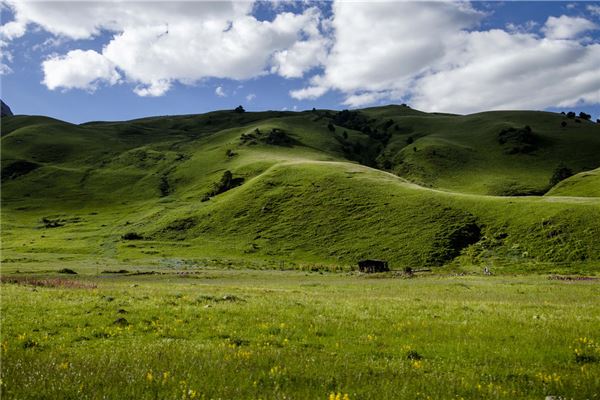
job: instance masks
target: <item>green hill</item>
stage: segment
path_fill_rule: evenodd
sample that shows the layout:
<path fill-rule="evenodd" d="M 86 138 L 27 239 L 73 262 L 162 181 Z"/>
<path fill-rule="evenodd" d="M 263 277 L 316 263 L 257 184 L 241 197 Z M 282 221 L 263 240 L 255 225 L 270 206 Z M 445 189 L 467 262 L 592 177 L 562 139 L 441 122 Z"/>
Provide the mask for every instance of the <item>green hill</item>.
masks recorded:
<path fill-rule="evenodd" d="M 361 258 L 389 259 L 393 268 L 436 266 L 469 269 L 486 265 L 507 271 L 547 270 L 597 271 L 600 260 L 600 205 L 598 171 L 584 172 L 600 167 L 600 125 L 551 113 L 521 111 L 489 112 L 471 115 L 428 114 L 403 106 L 388 106 L 355 111 L 249 112 L 220 111 L 199 115 L 154 117 L 122 122 L 94 122 L 76 125 L 44 117 L 16 116 L 2 118 L 2 196 L 3 262 L 5 266 L 112 263 L 157 264 L 230 262 L 257 265 L 285 265 L 303 268 L 318 265 L 346 268 Z M 579 174 L 556 185 L 548 194 L 550 178 L 560 164 Z"/>
<path fill-rule="evenodd" d="M 560 182 L 547 193 L 548 196 L 564 196 L 587 197 L 600 197 L 600 168 L 594 170 L 582 172 Z"/>

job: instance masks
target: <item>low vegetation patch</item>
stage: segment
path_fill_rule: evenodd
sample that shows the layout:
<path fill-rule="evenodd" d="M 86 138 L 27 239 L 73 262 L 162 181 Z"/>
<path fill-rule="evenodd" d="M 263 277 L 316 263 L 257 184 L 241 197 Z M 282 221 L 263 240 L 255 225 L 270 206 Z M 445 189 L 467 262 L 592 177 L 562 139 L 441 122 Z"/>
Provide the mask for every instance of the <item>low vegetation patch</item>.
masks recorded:
<path fill-rule="evenodd" d="M 267 131 L 261 131 L 260 128 L 256 128 L 251 132 L 242 134 L 240 138 L 240 145 L 255 145 L 261 143 L 277 146 L 291 146 L 295 144 L 295 140 L 288 135 L 284 130 L 277 128 L 273 128 Z"/>
<path fill-rule="evenodd" d="M 18 276 L 8 276 L 4 275 L 0 277 L 0 282 L 3 283 L 41 287 L 58 288 L 89 289 L 97 288 L 96 284 L 73 279 L 55 278 L 38 278 Z"/>
<path fill-rule="evenodd" d="M 214 183 L 211 191 L 205 194 L 201 201 L 206 201 L 215 196 L 219 194 L 223 193 L 243 184 L 244 178 L 240 177 L 234 178 L 231 171 L 227 170 L 223 174 L 219 182 Z M 187 226 L 189 222 L 184 222 L 184 225 Z"/>
<path fill-rule="evenodd" d="M 59 270 L 58 273 L 62 274 L 66 274 L 75 275 L 77 274 L 77 272 L 69 268 L 63 268 Z"/>
<path fill-rule="evenodd" d="M 505 154 L 528 154 L 538 149 L 539 145 L 539 139 L 533 132 L 530 126 L 527 125 L 522 128 L 509 127 L 499 132 L 498 137 L 498 142 L 503 146 Z"/>
<path fill-rule="evenodd" d="M 144 238 L 142 235 L 135 232 L 127 232 L 121 236 L 121 239 L 124 240 L 128 241 L 131 240 L 143 240 Z"/>
<path fill-rule="evenodd" d="M 13 180 L 25 175 L 39 168 L 40 164 L 24 160 L 19 160 L 6 165 L 7 166 L 2 167 L 1 173 L 1 177 L 2 181 L 9 180 Z"/>

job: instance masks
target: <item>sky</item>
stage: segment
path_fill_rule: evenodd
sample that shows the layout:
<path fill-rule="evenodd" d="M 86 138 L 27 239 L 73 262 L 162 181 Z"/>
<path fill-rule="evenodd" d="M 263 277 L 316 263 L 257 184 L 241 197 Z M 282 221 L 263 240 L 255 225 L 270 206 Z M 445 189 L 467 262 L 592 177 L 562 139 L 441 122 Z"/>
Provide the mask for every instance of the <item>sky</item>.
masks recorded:
<path fill-rule="evenodd" d="M 404 103 L 422 111 L 466 114 L 489 110 L 523 109 L 585 112 L 600 119 L 600 2 L 587 1 L 571 2 L 503 2 L 313 1 L 239 2 L 217 1 L 64 1 L 60 2 L 2 0 L 0 8 L 0 95 L 16 114 L 46 115 L 76 123 L 95 120 L 124 120 L 153 115 L 192 114 L 242 106 L 247 110 L 302 110 L 315 108 L 340 109 Z"/>

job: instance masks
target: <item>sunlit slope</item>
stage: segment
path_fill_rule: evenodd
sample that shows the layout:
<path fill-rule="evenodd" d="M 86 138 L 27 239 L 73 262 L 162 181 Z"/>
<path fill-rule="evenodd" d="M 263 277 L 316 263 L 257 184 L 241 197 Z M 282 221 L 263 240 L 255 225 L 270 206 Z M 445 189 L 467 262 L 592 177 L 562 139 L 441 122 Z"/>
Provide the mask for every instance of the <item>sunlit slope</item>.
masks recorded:
<path fill-rule="evenodd" d="M 194 241 L 200 246 L 221 241 L 226 251 L 256 257 L 315 260 L 346 263 L 365 257 L 378 257 L 390 260 L 397 266 L 421 266 L 447 264 L 462 253 L 468 262 L 480 263 L 540 261 L 561 263 L 600 260 L 600 246 L 595 238 L 600 234 L 600 202 L 593 200 L 577 202 L 538 198 L 519 198 L 508 201 L 504 198 L 443 193 L 418 187 L 389 174 L 361 166 L 345 163 L 298 161 L 275 165 L 247 183 L 205 203 L 195 202 L 168 213 L 159 212 L 150 224 L 139 221 L 139 228 L 144 236 L 163 239 Z"/>
<path fill-rule="evenodd" d="M 561 196 L 596 197 L 600 198 L 600 169 L 596 169 L 594 170 L 582 172 L 560 182 L 547 193 L 548 196 Z"/>
<path fill-rule="evenodd" d="M 593 270 L 600 260 L 600 203 L 593 185 L 572 188 L 566 198 L 560 198 L 561 183 L 545 197 L 503 197 L 482 195 L 538 193 L 546 188 L 553 171 L 560 163 L 576 171 L 598 167 L 600 135 L 597 124 L 567 119 L 558 114 L 529 112 L 495 112 L 464 116 L 429 114 L 396 105 L 360 111 L 370 130 L 339 125 L 334 111 L 242 113 L 223 111 L 200 115 L 156 117 L 124 122 L 96 122 L 74 125 L 42 117 L 15 116 L 2 120 L 2 212 L 4 261 L 37 263 L 51 260 L 112 259 L 124 262 L 159 262 L 163 260 L 204 258 L 351 265 L 359 258 L 374 257 L 390 260 L 395 268 L 474 264 L 537 269 L 568 268 L 578 264 Z M 510 154 L 498 140 L 498 132 L 513 126 L 517 130 L 528 125 L 536 140 L 533 151 Z M 237 184 L 217 194 L 214 187 L 228 170 Z M 121 236 L 133 232 L 143 240 L 126 240 Z M 509 136 L 508 146 L 521 146 Z"/>

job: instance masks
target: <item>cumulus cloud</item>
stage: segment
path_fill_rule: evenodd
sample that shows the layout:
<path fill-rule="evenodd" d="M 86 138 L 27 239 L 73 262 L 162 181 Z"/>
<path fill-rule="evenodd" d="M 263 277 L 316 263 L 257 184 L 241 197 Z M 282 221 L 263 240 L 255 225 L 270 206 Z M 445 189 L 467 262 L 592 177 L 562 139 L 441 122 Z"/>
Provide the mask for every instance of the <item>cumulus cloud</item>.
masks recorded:
<path fill-rule="evenodd" d="M 567 106 L 582 102 L 596 103 L 600 101 L 600 70 L 595 66 L 600 65 L 600 45 L 581 46 L 577 43 L 561 40 L 540 39 L 532 35 L 507 33 L 501 30 L 465 33 L 457 37 L 454 48 L 446 57 L 446 66 L 417 79 L 412 91 L 412 104 L 417 108 L 465 113 L 487 109 L 508 109 L 543 108 L 553 105 Z"/>
<path fill-rule="evenodd" d="M 338 2 L 333 5 L 334 44 L 324 64 L 324 73 L 311 78 L 307 87 L 291 91 L 290 96 L 300 100 L 318 98 L 331 89 L 345 94 L 344 104 L 350 107 L 359 107 L 383 101 L 406 100 L 417 108 L 432 111 L 467 113 L 488 109 L 523 108 L 541 108 L 572 105 L 581 102 L 595 104 L 600 102 L 600 45 L 591 41 L 578 40 L 581 34 L 597 27 L 585 18 L 561 16 L 548 18 L 543 28 L 544 38 L 533 32 L 537 26 L 532 21 L 522 25 L 509 25 L 507 30 L 496 29 L 485 31 L 477 30 L 478 24 L 485 16 L 466 3 L 354 3 Z"/>
<path fill-rule="evenodd" d="M 290 91 L 290 96 L 298 100 L 313 100 L 320 97 L 325 94 L 328 90 L 328 88 L 321 86 L 311 86 L 304 88 Z"/>
<path fill-rule="evenodd" d="M 87 61 L 92 71 L 103 72 L 93 79 L 86 73 L 89 81 L 105 79 L 105 65 L 114 65 L 126 80 L 136 85 L 135 93 L 144 96 L 158 96 L 163 94 L 176 82 L 189 84 L 208 78 L 249 79 L 271 72 L 287 76 L 301 76 L 304 71 L 318 64 L 324 55 L 319 48 L 324 40 L 319 28 L 321 18 L 319 8 L 309 7 L 298 13 L 281 12 L 271 21 L 260 21 L 252 15 L 252 2 L 67 2 L 63 3 L 10 1 L 16 19 L 3 26 L 5 39 L 23 35 L 25 27 L 36 25 L 53 34 L 72 39 L 90 39 L 105 31 L 113 32 L 113 36 L 100 53 Z M 62 74 L 57 68 L 43 68 L 46 75 L 44 82 L 57 82 L 67 89 L 80 86 L 79 81 L 71 83 L 65 79 L 74 74 Z M 79 60 L 72 57 L 62 57 L 60 65 L 68 70 L 73 70 Z M 96 67 L 90 65 L 91 61 L 99 63 Z M 60 74 L 56 78 L 47 74 Z"/>
<path fill-rule="evenodd" d="M 226 94 L 224 90 L 221 86 L 218 86 L 215 90 L 215 94 L 220 97 L 226 97 Z"/>
<path fill-rule="evenodd" d="M 341 93 L 347 106 L 359 107 L 383 101 L 402 100 L 424 110 L 468 113 L 485 109 L 518 108 L 541 108 L 582 103 L 600 104 L 600 42 L 588 33 L 600 27 L 591 20 L 600 14 L 600 8 L 594 4 L 586 5 L 589 19 L 578 16 L 549 16 L 546 21 L 528 21 L 522 24 L 508 24 L 502 29 L 483 30 L 480 24 L 488 15 L 476 9 L 468 2 L 363 2 L 336 0 L 331 5 L 331 14 L 322 11 L 311 2 L 280 3 L 272 7 L 273 19 L 261 20 L 252 14 L 255 6 L 250 2 L 206 1 L 156 2 L 28 2 L 9 0 L 15 18 L 0 27 L 0 74 L 11 71 L 2 61 L 10 61 L 9 43 L 32 29 L 43 29 L 62 42 L 108 36 L 102 50 L 74 50 L 62 55 L 53 55 L 43 62 L 44 84 L 49 88 L 95 90 L 102 84 L 110 85 L 127 81 L 139 96 L 162 96 L 176 84 L 192 84 L 210 78 L 244 81 L 271 73 L 289 79 L 306 79 L 289 95 L 296 100 L 315 100 L 330 91 Z M 214 91 L 217 96 L 227 95 L 221 86 Z M 254 97 L 251 93 L 245 98 L 249 103 Z"/>
<path fill-rule="evenodd" d="M 332 89 L 341 91 L 347 95 L 345 104 L 352 106 L 363 105 L 409 89 L 415 76 L 426 72 L 434 66 L 444 54 L 448 32 L 457 32 L 463 29 L 475 27 L 484 15 L 474 9 L 468 3 L 430 2 L 351 2 L 339 1 L 332 4 L 333 18 L 331 24 L 333 32 L 333 44 L 324 64 L 324 73 L 312 79 L 309 87 L 289 92 L 292 97 L 300 100 L 317 98 Z"/>
<path fill-rule="evenodd" d="M 582 33 L 588 31 L 598 29 L 598 26 L 592 22 L 582 17 L 572 17 L 564 15 L 558 17 L 549 16 L 542 30 L 545 34 L 547 38 L 554 39 L 573 39 L 577 37 Z"/>
<path fill-rule="evenodd" d="M 171 83 L 169 80 L 161 79 L 156 79 L 158 80 L 153 80 L 146 84 L 142 84 L 138 85 L 133 89 L 134 93 L 141 97 L 159 97 L 165 94 L 171 87 Z"/>
<path fill-rule="evenodd" d="M 345 104 L 352 108 L 356 108 L 375 103 L 377 101 L 389 97 L 389 92 L 367 92 L 365 93 L 349 95 L 344 101 L 344 105 Z"/>
<path fill-rule="evenodd" d="M 73 50 L 62 56 L 55 56 L 48 59 L 42 63 L 42 67 L 44 74 L 44 79 L 43 83 L 51 90 L 59 88 L 70 89 L 81 89 L 89 91 L 95 91 L 100 81 L 103 81 L 111 85 L 117 83 L 120 79 L 120 75 L 116 70 L 114 64 L 95 51 L 91 50 L 84 51 L 80 50 Z"/>

